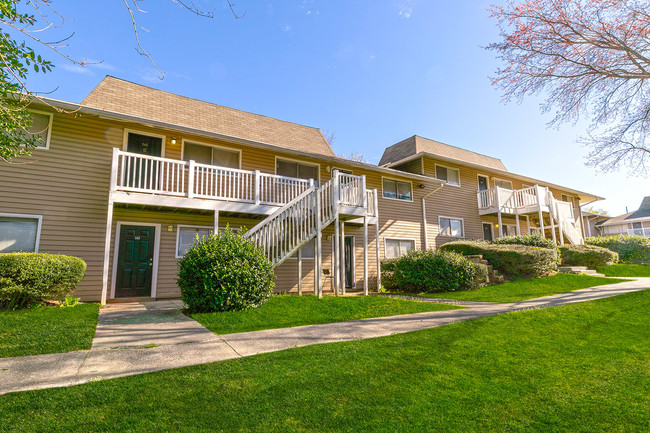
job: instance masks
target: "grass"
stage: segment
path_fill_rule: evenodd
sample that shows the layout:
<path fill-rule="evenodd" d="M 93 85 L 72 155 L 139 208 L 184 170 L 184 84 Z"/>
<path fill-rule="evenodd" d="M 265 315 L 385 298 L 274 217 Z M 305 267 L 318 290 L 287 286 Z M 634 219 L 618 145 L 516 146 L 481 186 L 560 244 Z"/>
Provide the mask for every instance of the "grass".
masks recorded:
<path fill-rule="evenodd" d="M 99 308 L 99 304 L 79 304 L 72 308 L 43 307 L 14 311 L 0 311 L 0 358 L 65 352 L 79 350 L 89 349 L 95 332 Z"/>
<path fill-rule="evenodd" d="M 90 383 L 73 387 L 0 395 L 1 430 L 22 432 L 135 431 L 316 432 L 415 432 L 438 431 L 469 432 L 483 431 L 542 432 L 646 432 L 650 424 L 650 376 L 647 364 L 650 357 L 650 321 L 646 320 L 650 305 L 650 289 L 592 302 L 500 315 L 427 330 L 374 339 L 305 347 L 217 363 Z"/>
<path fill-rule="evenodd" d="M 619 277 L 650 277 L 650 265 L 619 264 L 604 266 L 597 268 L 597 272 L 601 273 L 608 276 Z"/>
<path fill-rule="evenodd" d="M 600 285 L 611 284 L 626 281 L 617 279 L 580 275 L 559 273 L 553 276 L 514 281 L 492 286 L 488 286 L 469 291 L 450 292 L 427 294 L 421 294 L 420 296 L 471 301 L 494 302 L 506 303 L 514 302 L 562 293 L 570 292 L 576 290 Z"/>
<path fill-rule="evenodd" d="M 457 307 L 441 304 L 394 299 L 375 296 L 363 297 L 326 297 L 321 299 L 311 296 L 278 295 L 271 298 L 258 308 L 237 312 L 203 313 L 194 314 L 190 316 L 212 331 L 218 334 L 224 334 L 316 324 L 337 322 L 350 320 L 453 309 Z"/>

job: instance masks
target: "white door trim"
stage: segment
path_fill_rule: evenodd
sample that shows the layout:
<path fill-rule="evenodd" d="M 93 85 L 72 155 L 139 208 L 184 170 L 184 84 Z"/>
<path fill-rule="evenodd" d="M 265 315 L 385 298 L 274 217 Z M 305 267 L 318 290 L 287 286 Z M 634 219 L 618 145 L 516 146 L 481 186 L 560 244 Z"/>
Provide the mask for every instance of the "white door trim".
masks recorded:
<path fill-rule="evenodd" d="M 117 272 L 117 265 L 121 227 L 123 225 L 127 225 L 153 227 L 155 228 L 154 240 L 153 265 L 152 270 L 151 293 L 151 298 L 155 298 L 157 293 L 157 282 L 158 272 L 159 254 L 160 242 L 161 224 L 157 223 L 131 222 L 123 221 L 117 221 L 116 225 L 115 238 L 113 253 L 113 265 L 111 279 L 110 299 L 115 299 L 116 276 Z"/>

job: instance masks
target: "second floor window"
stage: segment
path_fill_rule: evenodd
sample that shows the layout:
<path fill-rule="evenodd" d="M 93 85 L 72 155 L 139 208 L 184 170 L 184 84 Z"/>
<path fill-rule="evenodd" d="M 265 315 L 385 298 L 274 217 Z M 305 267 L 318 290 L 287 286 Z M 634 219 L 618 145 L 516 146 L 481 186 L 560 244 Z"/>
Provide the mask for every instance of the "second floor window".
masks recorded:
<path fill-rule="evenodd" d="M 185 142 L 184 147 L 183 156 L 184 160 L 193 160 L 198 163 L 238 169 L 240 168 L 240 153 L 239 151 L 204 145 L 189 142 Z"/>
<path fill-rule="evenodd" d="M 405 182 L 388 179 L 383 179 L 383 198 L 389 198 L 410 201 L 412 200 L 411 183 L 409 182 Z"/>
<path fill-rule="evenodd" d="M 437 165 L 435 166 L 436 172 L 436 178 L 440 180 L 446 181 L 448 184 L 453 185 L 460 186 L 460 179 L 459 170 L 457 169 Z"/>
<path fill-rule="evenodd" d="M 50 134 L 52 118 L 51 114 L 40 113 L 32 112 L 32 123 L 28 131 L 32 135 L 41 137 L 41 140 L 37 143 L 36 147 L 45 149 L 49 148 Z"/>
<path fill-rule="evenodd" d="M 513 190 L 513 186 L 511 181 L 508 180 L 496 179 L 494 181 L 496 187 L 512 190 Z"/>
<path fill-rule="evenodd" d="M 304 179 L 312 179 L 317 183 L 319 179 L 318 176 L 318 166 L 316 165 L 303 163 L 295 161 L 279 159 L 276 160 L 276 174 L 282 176 Z"/>

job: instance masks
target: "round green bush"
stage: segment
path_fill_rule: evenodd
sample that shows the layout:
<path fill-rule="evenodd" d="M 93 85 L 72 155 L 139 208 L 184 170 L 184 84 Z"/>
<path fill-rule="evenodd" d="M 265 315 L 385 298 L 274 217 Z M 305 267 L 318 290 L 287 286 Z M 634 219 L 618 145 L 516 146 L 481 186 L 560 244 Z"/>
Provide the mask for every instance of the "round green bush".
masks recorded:
<path fill-rule="evenodd" d="M 0 255 L 0 308 L 11 309 L 28 307 L 34 304 L 41 303 L 46 300 L 63 300 L 67 295 L 71 294 L 84 277 L 86 270 L 86 263 L 81 259 L 71 256 L 40 253 L 9 253 Z"/>
<path fill-rule="evenodd" d="M 585 244 L 602 247 L 618 253 L 620 262 L 624 263 L 641 264 L 650 264 L 650 239 L 636 235 L 619 235 L 615 236 L 591 237 L 585 239 Z"/>
<path fill-rule="evenodd" d="M 444 252 L 412 250 L 408 254 L 393 261 L 381 271 L 385 272 L 382 277 L 383 281 L 390 280 L 394 287 L 407 292 L 426 293 L 466 290 L 477 288 L 487 283 L 487 270 L 485 266 L 475 265 L 461 255 L 453 252 Z"/>
<path fill-rule="evenodd" d="M 273 281 L 274 275 L 272 264 L 262 251 L 241 234 L 236 234 L 228 227 L 219 234 L 197 239 L 179 262 L 178 285 L 181 292 L 181 298 L 187 305 L 190 312 L 213 312 L 245 310 L 260 305 L 266 301 L 273 291 L 274 285 Z"/>
<path fill-rule="evenodd" d="M 579 266 L 585 266 L 591 269 L 596 269 L 596 267 L 613 264 L 618 262 L 618 254 L 608 249 L 590 245 L 565 245 L 559 247 L 561 254 L 562 265 Z"/>

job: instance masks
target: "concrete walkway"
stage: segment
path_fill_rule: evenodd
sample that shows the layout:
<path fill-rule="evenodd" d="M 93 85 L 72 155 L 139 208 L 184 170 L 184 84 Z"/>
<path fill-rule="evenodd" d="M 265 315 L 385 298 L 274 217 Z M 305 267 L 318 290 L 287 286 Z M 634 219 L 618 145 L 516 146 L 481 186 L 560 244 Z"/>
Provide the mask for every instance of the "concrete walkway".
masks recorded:
<path fill-rule="evenodd" d="M 450 301 L 470 308 L 387 317 L 232 334 L 220 336 L 214 334 L 193 320 L 180 313 L 181 304 L 177 301 L 163 301 L 143 303 L 110 304 L 101 310 L 95 337 L 91 350 L 54 354 L 0 359 L 0 393 L 74 385 L 100 379 L 105 379 L 218 361 L 316 344 L 372 338 L 426 329 L 462 321 L 522 310 L 542 308 L 594 300 L 634 291 L 650 288 L 650 278 L 640 278 L 633 281 L 601 286 L 515 303 L 493 303 Z"/>

